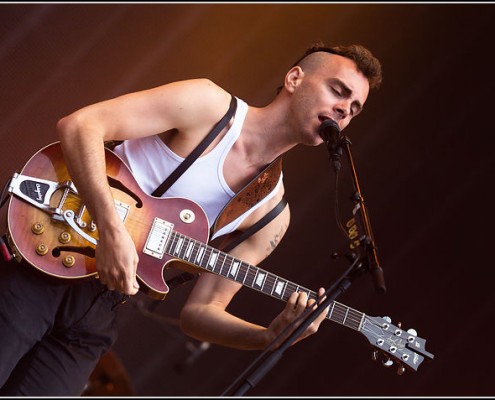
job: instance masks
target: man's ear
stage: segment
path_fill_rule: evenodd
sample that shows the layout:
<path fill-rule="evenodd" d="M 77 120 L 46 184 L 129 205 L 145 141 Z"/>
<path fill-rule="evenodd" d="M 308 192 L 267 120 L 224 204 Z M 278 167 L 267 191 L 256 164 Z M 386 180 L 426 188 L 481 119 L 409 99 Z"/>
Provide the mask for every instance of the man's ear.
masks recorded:
<path fill-rule="evenodd" d="M 302 80 L 304 73 L 300 66 L 296 66 L 292 68 L 287 72 L 284 83 L 285 87 L 288 92 L 292 93 Z"/>

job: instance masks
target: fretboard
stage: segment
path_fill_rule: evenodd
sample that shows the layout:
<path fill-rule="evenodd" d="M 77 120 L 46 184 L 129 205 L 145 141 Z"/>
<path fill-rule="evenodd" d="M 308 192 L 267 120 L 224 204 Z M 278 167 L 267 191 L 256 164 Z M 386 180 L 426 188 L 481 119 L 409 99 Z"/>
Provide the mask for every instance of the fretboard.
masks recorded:
<path fill-rule="evenodd" d="M 309 299 L 317 299 L 317 293 L 234 257 L 215 248 L 174 231 L 170 235 L 165 250 L 167 254 L 192 265 L 229 279 L 273 297 L 287 302 L 292 292 L 307 292 Z M 330 320 L 360 332 L 366 314 L 360 312 L 335 301 L 330 304 L 326 318 Z"/>

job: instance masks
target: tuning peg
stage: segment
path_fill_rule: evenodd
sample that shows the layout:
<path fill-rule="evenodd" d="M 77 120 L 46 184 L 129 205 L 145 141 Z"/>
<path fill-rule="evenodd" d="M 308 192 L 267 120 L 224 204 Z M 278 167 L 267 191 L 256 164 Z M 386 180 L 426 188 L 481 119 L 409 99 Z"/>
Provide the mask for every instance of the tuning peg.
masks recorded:
<path fill-rule="evenodd" d="M 374 350 L 372 353 L 372 357 L 371 357 L 373 361 L 377 361 L 379 353 L 378 350 Z"/>
<path fill-rule="evenodd" d="M 386 322 L 391 323 L 392 321 L 390 317 L 386 316 L 383 317 L 383 318 Z"/>
<path fill-rule="evenodd" d="M 407 330 L 407 334 L 408 333 L 412 335 L 417 336 L 417 333 L 415 329 L 411 328 Z"/>
<path fill-rule="evenodd" d="M 397 374 L 400 376 L 403 375 L 406 369 L 405 368 L 403 365 L 400 365 L 397 370 Z"/>
<path fill-rule="evenodd" d="M 384 367 L 388 368 L 393 365 L 393 361 L 389 358 L 386 358 L 386 359 L 382 361 L 382 363 Z"/>

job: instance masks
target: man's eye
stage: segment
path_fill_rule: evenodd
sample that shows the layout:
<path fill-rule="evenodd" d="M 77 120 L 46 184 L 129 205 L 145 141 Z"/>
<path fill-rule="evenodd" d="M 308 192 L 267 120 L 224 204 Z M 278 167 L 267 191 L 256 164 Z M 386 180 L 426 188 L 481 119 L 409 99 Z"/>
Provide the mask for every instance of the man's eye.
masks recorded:
<path fill-rule="evenodd" d="M 343 96 L 342 95 L 340 91 L 334 88 L 332 88 L 332 90 L 336 96 L 337 95 L 339 97 Z"/>

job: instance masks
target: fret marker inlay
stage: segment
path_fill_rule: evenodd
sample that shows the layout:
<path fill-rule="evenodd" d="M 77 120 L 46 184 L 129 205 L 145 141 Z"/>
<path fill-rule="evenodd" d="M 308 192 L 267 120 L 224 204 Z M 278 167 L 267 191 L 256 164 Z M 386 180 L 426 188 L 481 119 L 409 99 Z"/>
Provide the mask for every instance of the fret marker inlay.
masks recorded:
<path fill-rule="evenodd" d="M 234 277 L 235 277 L 237 271 L 239 266 L 239 262 L 237 261 L 235 261 L 232 266 L 231 270 L 230 271 L 230 275 Z"/>
<path fill-rule="evenodd" d="M 205 248 L 203 247 L 201 247 L 198 253 L 196 260 L 198 262 L 200 262 L 202 258 Z"/>
<path fill-rule="evenodd" d="M 276 293 L 279 295 L 281 295 L 283 290 L 285 286 L 285 282 L 278 281 L 276 285 L 275 292 Z"/>
<path fill-rule="evenodd" d="M 265 274 L 261 272 L 259 272 L 256 278 L 256 285 L 260 287 L 262 286 L 264 278 L 265 278 Z"/>
<path fill-rule="evenodd" d="M 212 266 L 213 267 L 216 261 L 218 254 L 219 253 L 213 253 L 211 257 L 210 258 L 208 265 Z"/>

